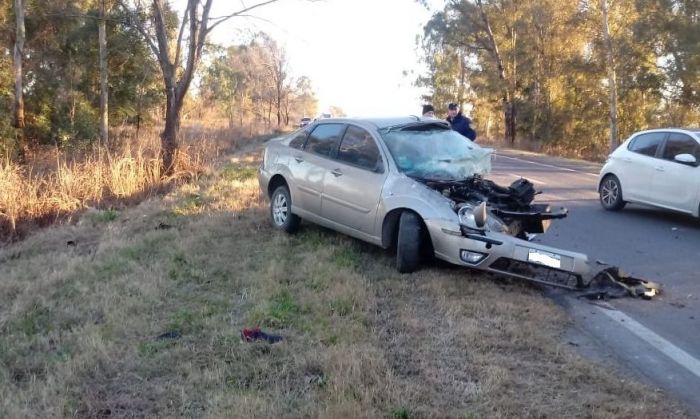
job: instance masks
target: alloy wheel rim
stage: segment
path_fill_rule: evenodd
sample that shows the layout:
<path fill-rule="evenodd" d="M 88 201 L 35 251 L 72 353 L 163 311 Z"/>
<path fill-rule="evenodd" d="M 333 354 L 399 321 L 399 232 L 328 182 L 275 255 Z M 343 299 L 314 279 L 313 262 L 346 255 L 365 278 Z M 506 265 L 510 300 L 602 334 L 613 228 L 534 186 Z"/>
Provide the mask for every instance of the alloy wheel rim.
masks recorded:
<path fill-rule="evenodd" d="M 286 197 L 282 194 L 278 194 L 275 198 L 273 204 L 272 211 L 273 219 L 276 225 L 281 226 L 285 223 L 288 215 L 288 206 Z"/>
<path fill-rule="evenodd" d="M 618 195 L 619 191 L 618 187 L 615 181 L 611 180 L 607 180 L 604 184 L 602 190 L 602 199 L 604 203 L 608 206 L 612 206 L 617 200 Z"/>

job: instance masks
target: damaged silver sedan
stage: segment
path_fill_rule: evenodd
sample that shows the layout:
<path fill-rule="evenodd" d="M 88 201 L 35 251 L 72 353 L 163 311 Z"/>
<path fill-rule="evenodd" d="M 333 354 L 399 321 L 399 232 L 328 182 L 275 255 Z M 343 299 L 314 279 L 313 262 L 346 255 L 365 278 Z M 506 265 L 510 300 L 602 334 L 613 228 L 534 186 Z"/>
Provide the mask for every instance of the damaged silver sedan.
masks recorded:
<path fill-rule="evenodd" d="M 443 121 L 413 117 L 396 119 L 324 119 L 285 136 L 270 140 L 264 152 L 259 174 L 260 188 L 270 199 L 270 218 L 275 228 L 289 232 L 295 231 L 303 219 L 385 248 L 396 247 L 396 269 L 404 273 L 416 271 L 426 257 L 435 257 L 454 264 L 571 289 L 580 289 L 590 282 L 590 269 L 586 255 L 528 241 L 532 235 L 545 232 L 553 220 L 567 217 L 566 208 L 552 209 L 548 204 L 533 204 L 536 193 L 531 182 L 521 179 L 507 186 L 498 185 L 484 177 L 490 172 L 492 150 L 481 147 L 455 132 Z"/>

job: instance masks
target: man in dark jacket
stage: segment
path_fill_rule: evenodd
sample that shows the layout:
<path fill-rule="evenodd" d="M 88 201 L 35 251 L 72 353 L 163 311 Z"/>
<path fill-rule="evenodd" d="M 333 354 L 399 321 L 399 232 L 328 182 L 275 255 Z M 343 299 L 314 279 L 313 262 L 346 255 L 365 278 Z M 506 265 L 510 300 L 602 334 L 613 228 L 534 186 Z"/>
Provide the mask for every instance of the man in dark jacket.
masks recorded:
<path fill-rule="evenodd" d="M 448 106 L 448 116 L 447 120 L 451 125 L 452 129 L 458 132 L 472 141 L 476 141 L 476 132 L 471 126 L 471 120 L 463 115 L 456 103 L 450 103 Z"/>

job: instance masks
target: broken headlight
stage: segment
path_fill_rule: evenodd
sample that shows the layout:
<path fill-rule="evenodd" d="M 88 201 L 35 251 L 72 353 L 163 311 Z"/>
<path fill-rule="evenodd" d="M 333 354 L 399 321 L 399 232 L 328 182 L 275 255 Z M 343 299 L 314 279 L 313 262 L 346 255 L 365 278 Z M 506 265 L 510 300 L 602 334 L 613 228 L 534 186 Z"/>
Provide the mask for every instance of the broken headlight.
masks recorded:
<path fill-rule="evenodd" d="M 509 227 L 499 218 L 490 213 L 486 220 L 486 224 L 483 228 L 479 228 L 476 222 L 474 212 L 475 208 L 476 207 L 468 203 L 464 203 L 459 209 L 458 214 L 460 224 L 470 229 L 485 230 L 497 232 L 507 232 Z"/>
<path fill-rule="evenodd" d="M 465 204 L 458 210 L 458 215 L 460 224 L 465 226 L 469 228 L 476 229 L 478 228 L 476 224 L 474 213 L 474 207 L 469 204 Z"/>

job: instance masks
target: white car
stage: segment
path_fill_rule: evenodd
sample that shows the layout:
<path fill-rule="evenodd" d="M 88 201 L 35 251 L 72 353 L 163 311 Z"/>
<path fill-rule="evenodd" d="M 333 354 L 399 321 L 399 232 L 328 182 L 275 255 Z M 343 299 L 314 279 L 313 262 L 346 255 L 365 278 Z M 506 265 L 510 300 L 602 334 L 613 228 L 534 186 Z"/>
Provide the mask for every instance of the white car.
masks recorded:
<path fill-rule="evenodd" d="M 599 191 L 601 205 L 608 210 L 621 210 L 627 202 L 644 204 L 689 214 L 700 218 L 700 132 L 700 128 L 695 129 L 658 129 L 643 131 L 634 134 L 613 152 L 600 172 Z"/>

